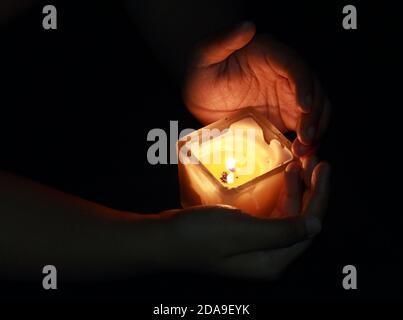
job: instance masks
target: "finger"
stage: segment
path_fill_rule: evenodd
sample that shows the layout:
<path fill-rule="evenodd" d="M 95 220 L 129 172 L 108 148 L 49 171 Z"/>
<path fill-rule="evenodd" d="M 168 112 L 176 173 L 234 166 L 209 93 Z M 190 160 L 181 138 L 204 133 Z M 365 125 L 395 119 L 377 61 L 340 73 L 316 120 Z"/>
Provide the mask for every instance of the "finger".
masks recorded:
<path fill-rule="evenodd" d="M 304 182 L 306 187 L 309 188 L 311 187 L 311 179 L 313 171 L 316 166 L 318 162 L 317 157 L 313 155 L 309 156 L 305 156 L 301 158 L 302 166 L 303 170 L 303 174 L 302 174 Z"/>
<path fill-rule="evenodd" d="M 309 112 L 302 113 L 297 131 L 298 138 L 303 144 L 307 145 L 311 145 L 315 142 L 315 138 L 317 135 L 320 120 L 324 109 L 324 105 L 325 99 L 321 84 L 316 78 L 314 81 L 314 96 L 312 106 Z"/>
<path fill-rule="evenodd" d="M 321 222 L 316 216 L 301 216 L 282 219 L 266 219 L 256 218 L 237 210 L 215 206 L 201 206 L 199 207 L 186 209 L 176 216 L 181 221 L 181 225 L 185 231 L 192 230 L 195 225 L 202 234 L 198 235 L 203 238 L 207 238 L 209 242 L 213 243 L 218 252 L 221 256 L 225 256 L 259 250 L 280 248 L 287 247 L 301 241 L 314 237 L 321 229 Z"/>
<path fill-rule="evenodd" d="M 227 276 L 254 278 L 259 278 L 269 280 L 275 280 L 279 278 L 289 264 L 299 257 L 309 246 L 311 244 L 311 240 L 307 240 L 296 244 L 288 248 L 268 250 L 264 250 L 241 254 L 231 256 L 218 263 L 217 270 L 220 273 Z"/>
<path fill-rule="evenodd" d="M 236 207 L 230 205 L 222 204 L 217 204 L 215 205 L 197 205 L 189 207 L 185 209 L 172 209 L 167 211 L 170 212 L 175 212 L 179 215 L 183 215 L 196 214 L 205 215 L 212 214 L 217 215 L 218 218 L 220 214 L 243 214 L 241 210 Z"/>
<path fill-rule="evenodd" d="M 291 130 L 296 132 L 297 130 L 301 114 L 298 110 L 299 107 L 297 99 L 295 95 L 290 86 L 288 79 L 281 77 L 279 77 L 276 82 L 276 94 L 273 95 L 273 101 L 268 100 L 268 105 L 274 105 L 278 104 L 278 108 L 269 108 L 269 113 L 268 115 L 269 119 L 277 119 L 278 117 L 280 123 L 274 123 L 276 127 L 283 131 L 286 129 Z M 280 117 L 278 116 L 278 112 L 280 112 Z"/>
<path fill-rule="evenodd" d="M 319 145 L 320 140 L 326 131 L 329 124 L 331 111 L 331 105 L 328 99 L 326 100 L 319 124 L 319 128 L 318 128 L 316 136 L 314 140 L 314 144 L 308 145 L 302 143 L 299 139 L 295 139 L 292 145 L 292 150 L 295 155 L 299 157 L 303 157 L 304 156 L 309 155 L 315 152 Z"/>
<path fill-rule="evenodd" d="M 297 99 L 301 112 L 306 113 L 311 111 L 313 102 L 313 86 L 312 75 L 310 71 L 308 71 L 307 67 L 298 65 L 290 70 L 290 77 L 294 84 L 295 88 L 295 92 Z"/>
<path fill-rule="evenodd" d="M 285 182 L 283 194 L 283 206 L 282 210 L 285 216 L 295 216 L 299 214 L 301 209 L 302 201 L 302 188 L 300 176 L 301 168 L 298 162 L 291 162 L 287 167 L 285 171 Z"/>
<path fill-rule="evenodd" d="M 316 150 L 317 146 L 315 145 L 305 145 L 301 143 L 299 139 L 295 139 L 292 145 L 292 150 L 294 154 L 298 157 L 309 156 L 307 155 L 313 154 Z"/>
<path fill-rule="evenodd" d="M 313 100 L 313 89 L 314 83 L 313 81 L 314 77 L 310 69 L 299 56 L 293 50 L 271 38 L 266 42 L 267 49 L 266 53 L 267 59 L 270 63 L 271 66 L 277 74 L 287 79 L 293 92 L 297 98 L 298 104 L 302 112 L 309 112 L 312 106 Z"/>
<path fill-rule="evenodd" d="M 254 37 L 256 30 L 255 26 L 253 22 L 246 21 L 231 31 L 212 40 L 211 39 L 199 45 L 197 52 L 198 52 L 195 62 L 197 67 L 206 67 L 221 62 L 230 56 L 231 54 L 247 45 Z"/>
<path fill-rule="evenodd" d="M 330 175 L 330 168 L 329 164 L 325 162 L 320 162 L 315 168 L 313 172 L 311 181 L 312 189 L 312 193 L 308 200 L 306 207 L 305 205 L 304 215 L 308 217 L 308 216 L 315 217 L 322 219 L 324 215 L 327 208 L 329 195 Z"/>
<path fill-rule="evenodd" d="M 322 113 L 321 118 L 319 122 L 318 131 L 317 135 L 315 139 L 318 143 L 326 131 L 329 125 L 331 112 L 331 104 L 328 98 L 325 98 L 324 109 Z"/>
<path fill-rule="evenodd" d="M 221 234 L 216 242 L 224 245 L 223 253 L 228 255 L 245 252 L 267 249 L 271 249 L 288 247 L 301 241 L 314 237 L 321 229 L 321 222 L 317 217 L 313 216 L 304 217 L 300 216 L 296 217 L 281 219 L 261 219 L 250 217 L 245 218 L 237 223 L 223 222 L 220 227 Z"/>

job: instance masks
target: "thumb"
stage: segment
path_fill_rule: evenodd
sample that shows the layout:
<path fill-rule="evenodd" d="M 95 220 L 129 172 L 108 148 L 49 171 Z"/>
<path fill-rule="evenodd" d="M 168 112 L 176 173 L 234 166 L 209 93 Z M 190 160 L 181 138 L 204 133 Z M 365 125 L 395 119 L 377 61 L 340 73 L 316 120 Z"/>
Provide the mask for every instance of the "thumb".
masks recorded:
<path fill-rule="evenodd" d="M 249 21 L 245 21 L 233 29 L 213 39 L 209 39 L 199 45 L 197 52 L 197 57 L 195 62 L 197 67 L 204 67 L 221 62 L 229 57 L 234 52 L 246 46 L 254 37 L 256 30 L 255 24 Z"/>

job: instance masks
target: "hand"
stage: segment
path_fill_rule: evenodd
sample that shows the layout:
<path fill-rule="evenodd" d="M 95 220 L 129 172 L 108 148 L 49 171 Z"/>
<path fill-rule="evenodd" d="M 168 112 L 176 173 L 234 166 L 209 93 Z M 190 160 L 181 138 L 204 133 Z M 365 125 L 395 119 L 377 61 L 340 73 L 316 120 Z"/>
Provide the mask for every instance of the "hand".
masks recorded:
<path fill-rule="evenodd" d="M 226 275 L 235 276 L 264 278 L 272 280 L 280 276 L 287 266 L 309 247 L 310 241 L 321 229 L 321 220 L 327 206 L 329 175 L 329 166 L 325 163 L 316 164 L 316 160 L 312 157 L 303 159 L 303 169 L 296 163 L 292 163 L 287 167 L 286 176 L 286 186 L 277 209 L 289 218 L 279 219 L 261 219 L 252 217 L 237 210 L 225 207 L 196 207 L 184 210 L 170 211 L 170 235 L 166 238 L 171 239 L 170 250 L 171 268 L 193 269 Z"/>
<path fill-rule="evenodd" d="M 288 165 L 285 175 L 286 184 L 276 210 L 281 219 L 259 219 L 230 208 L 214 207 L 202 207 L 173 211 L 152 215 L 144 215 L 112 209 L 58 191 L 16 176 L 0 172 L 0 254 L 5 258 L 0 261 L 0 275 L 9 278 L 24 279 L 36 276 L 38 268 L 50 261 L 55 265 L 63 266 L 63 279 L 84 279 L 124 277 L 128 275 L 142 275 L 156 269 L 198 269 L 202 271 L 230 275 L 273 279 L 279 276 L 289 264 L 305 250 L 313 236 L 320 231 L 320 220 L 327 207 L 329 165 L 322 163 L 317 165 L 313 158 L 303 157 L 302 168 L 296 163 Z M 24 264 L 20 263 L 24 256 Z"/>
<path fill-rule="evenodd" d="M 269 37 L 264 35 L 255 36 L 255 27 L 253 23 L 246 22 L 234 30 L 216 39 L 207 41 L 198 47 L 194 58 L 190 66 L 184 89 L 184 99 L 188 108 L 199 121 L 206 124 L 216 121 L 239 109 L 250 106 L 254 107 L 267 116 L 277 128 L 284 132 L 290 130 L 297 132 L 298 139 L 293 143 L 293 152 L 300 157 L 312 151 L 326 128 L 330 111 L 330 105 L 317 78 L 296 54 L 284 45 Z"/>

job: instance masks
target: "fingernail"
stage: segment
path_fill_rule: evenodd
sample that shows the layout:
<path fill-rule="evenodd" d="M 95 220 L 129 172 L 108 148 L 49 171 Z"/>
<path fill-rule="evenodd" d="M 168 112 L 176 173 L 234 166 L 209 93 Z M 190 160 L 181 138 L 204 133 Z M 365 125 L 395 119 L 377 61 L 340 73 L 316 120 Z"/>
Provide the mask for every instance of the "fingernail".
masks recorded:
<path fill-rule="evenodd" d="M 305 221 L 306 231 L 307 229 L 308 238 L 311 238 L 318 234 L 321 231 L 322 225 L 319 219 L 315 217 L 307 217 Z"/>
<path fill-rule="evenodd" d="M 309 128 L 305 130 L 305 139 L 307 143 L 311 143 L 313 141 L 315 133 L 315 127 L 311 126 Z"/>

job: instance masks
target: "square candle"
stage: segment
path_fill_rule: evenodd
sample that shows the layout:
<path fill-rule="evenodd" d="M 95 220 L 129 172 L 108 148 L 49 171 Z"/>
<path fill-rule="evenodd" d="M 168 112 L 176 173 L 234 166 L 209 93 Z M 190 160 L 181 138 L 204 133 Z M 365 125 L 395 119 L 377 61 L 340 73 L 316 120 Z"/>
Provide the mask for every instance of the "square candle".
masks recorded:
<path fill-rule="evenodd" d="M 291 142 L 284 137 L 281 132 L 270 123 L 268 119 L 251 108 L 246 108 L 227 117 L 189 134 L 177 141 L 178 153 L 178 167 L 180 184 L 181 202 L 184 208 L 197 205 L 213 205 L 222 204 L 234 206 L 254 216 L 261 217 L 273 217 L 273 212 L 284 184 L 284 172 L 286 165 L 294 159 L 291 149 Z"/>

